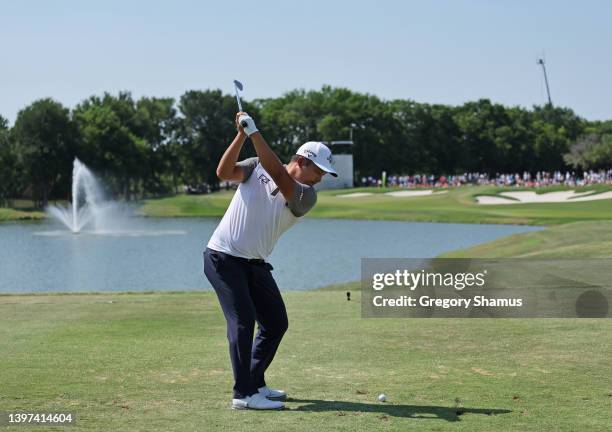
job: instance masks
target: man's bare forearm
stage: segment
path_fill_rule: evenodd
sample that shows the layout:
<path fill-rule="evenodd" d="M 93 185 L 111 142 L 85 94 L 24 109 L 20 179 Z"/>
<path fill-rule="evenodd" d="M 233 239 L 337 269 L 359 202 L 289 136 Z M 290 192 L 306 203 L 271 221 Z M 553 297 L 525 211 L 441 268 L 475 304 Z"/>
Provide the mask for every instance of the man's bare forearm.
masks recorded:
<path fill-rule="evenodd" d="M 217 176 L 221 179 L 228 179 L 232 177 L 241 150 L 247 137 L 245 133 L 240 131 L 226 150 L 223 155 L 218 165 L 216 172 Z"/>
<path fill-rule="evenodd" d="M 255 150 L 259 158 L 259 161 L 263 167 L 277 183 L 280 175 L 284 174 L 286 171 L 281 161 L 269 146 L 263 137 L 258 131 L 249 136 L 254 145 Z"/>
<path fill-rule="evenodd" d="M 245 113 L 239 113 L 238 124 L 238 128 L 243 130 L 248 134 L 252 141 L 256 152 L 259 158 L 259 162 L 263 168 L 272 178 L 287 202 L 290 202 L 293 198 L 296 183 L 294 179 L 290 176 L 285 167 L 277 156 L 269 146 L 259 131 L 258 131 L 252 118 Z M 241 121 L 246 124 L 241 126 Z"/>

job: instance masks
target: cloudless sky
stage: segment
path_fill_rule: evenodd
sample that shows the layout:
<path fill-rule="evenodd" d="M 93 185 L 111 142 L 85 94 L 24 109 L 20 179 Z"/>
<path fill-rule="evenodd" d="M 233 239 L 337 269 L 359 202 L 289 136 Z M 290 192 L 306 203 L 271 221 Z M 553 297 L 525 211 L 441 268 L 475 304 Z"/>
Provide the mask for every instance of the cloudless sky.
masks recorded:
<path fill-rule="evenodd" d="M 91 95 L 128 90 L 135 96 L 178 97 L 187 90 L 217 88 L 233 93 L 232 81 L 235 77 L 245 84 L 244 98 L 276 97 L 295 88 L 318 89 L 325 84 L 339 86 L 389 99 L 400 98 L 424 102 L 456 105 L 483 97 L 507 105 L 530 107 L 547 102 L 541 67 L 535 61 L 544 53 L 554 105 L 568 107 L 587 119 L 612 119 L 612 1 L 530 1 L 522 0 L 458 1 L 319 0 L 283 1 L 192 1 L 182 0 L 154 1 L 42 1 L 24 0 L 3 2 L 0 12 L 0 114 L 13 123 L 19 110 L 37 99 L 50 96 L 70 108 Z"/>

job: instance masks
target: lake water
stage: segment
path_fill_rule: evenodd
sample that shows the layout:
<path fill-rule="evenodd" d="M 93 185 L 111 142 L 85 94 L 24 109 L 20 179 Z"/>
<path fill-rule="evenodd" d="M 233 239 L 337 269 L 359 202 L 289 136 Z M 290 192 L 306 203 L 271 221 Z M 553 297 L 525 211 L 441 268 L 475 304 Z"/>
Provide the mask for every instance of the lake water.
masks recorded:
<path fill-rule="evenodd" d="M 0 292 L 51 292 L 193 290 L 210 289 L 210 285 L 203 275 L 202 251 L 220 219 L 182 219 L 135 219 L 138 228 L 127 233 L 112 235 L 100 235 L 89 233 L 71 234 L 53 221 L 37 223 L 0 223 Z M 360 258 L 430 258 L 447 251 L 466 247 L 516 233 L 537 230 L 541 228 L 520 226 L 311 219 L 305 219 L 288 231 L 280 240 L 268 261 L 275 267 L 273 274 L 282 290 L 304 290 L 336 283 L 360 280 Z"/>

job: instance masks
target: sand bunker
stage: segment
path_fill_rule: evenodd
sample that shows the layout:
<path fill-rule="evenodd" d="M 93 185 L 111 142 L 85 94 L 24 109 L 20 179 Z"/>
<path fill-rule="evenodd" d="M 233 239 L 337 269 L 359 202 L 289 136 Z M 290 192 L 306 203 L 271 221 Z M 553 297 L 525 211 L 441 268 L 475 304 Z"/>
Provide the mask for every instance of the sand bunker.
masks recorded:
<path fill-rule="evenodd" d="M 337 195 L 337 197 L 342 198 L 356 198 L 366 196 L 373 195 L 373 193 L 351 193 L 347 194 Z"/>
<path fill-rule="evenodd" d="M 383 195 L 397 197 L 411 197 L 433 195 L 447 193 L 447 191 L 439 191 L 435 192 L 432 190 L 404 190 L 398 191 L 384 193 Z M 337 197 L 342 198 L 357 198 L 361 197 L 374 195 L 373 193 L 365 192 L 355 192 L 357 193 L 352 193 L 337 195 Z"/>
<path fill-rule="evenodd" d="M 577 202 L 599 200 L 612 198 L 612 192 L 606 192 L 597 194 L 593 191 L 582 192 L 578 193 L 573 190 L 568 191 L 562 191 L 539 194 L 531 191 L 509 192 L 503 192 L 496 196 L 477 196 L 476 199 L 479 204 L 489 205 L 535 203 L 558 203 Z"/>
<path fill-rule="evenodd" d="M 441 191 L 435 192 L 432 190 L 412 190 L 408 191 L 397 191 L 385 193 L 385 195 L 397 197 L 409 197 L 422 196 L 447 193 L 447 191 Z"/>

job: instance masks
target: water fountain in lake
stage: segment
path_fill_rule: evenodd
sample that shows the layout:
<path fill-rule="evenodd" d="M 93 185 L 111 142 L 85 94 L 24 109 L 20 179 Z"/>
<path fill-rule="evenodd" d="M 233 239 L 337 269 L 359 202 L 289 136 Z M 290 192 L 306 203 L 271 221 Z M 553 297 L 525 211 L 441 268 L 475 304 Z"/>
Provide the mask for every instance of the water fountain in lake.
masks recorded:
<path fill-rule="evenodd" d="M 89 169 L 76 157 L 73 164 L 72 181 L 72 201 L 67 207 L 52 205 L 47 208 L 47 213 L 57 220 L 62 222 L 72 233 L 83 233 L 108 236 L 132 237 L 170 235 L 184 235 L 187 231 L 181 230 L 151 230 L 151 223 L 145 224 L 138 218 L 134 218 L 134 209 L 130 206 L 106 199 L 104 193 L 102 185 Z M 34 234 L 48 236 L 62 236 L 67 231 L 43 231 Z"/>
<path fill-rule="evenodd" d="M 112 229 L 114 220 L 121 218 L 119 206 L 115 202 L 105 200 L 102 187 L 99 182 L 89 169 L 76 157 L 73 164 L 72 181 L 72 202 L 67 207 L 52 205 L 47 208 L 47 212 L 62 223 L 74 233 L 80 233 L 85 227 L 94 232 L 105 232 Z"/>

